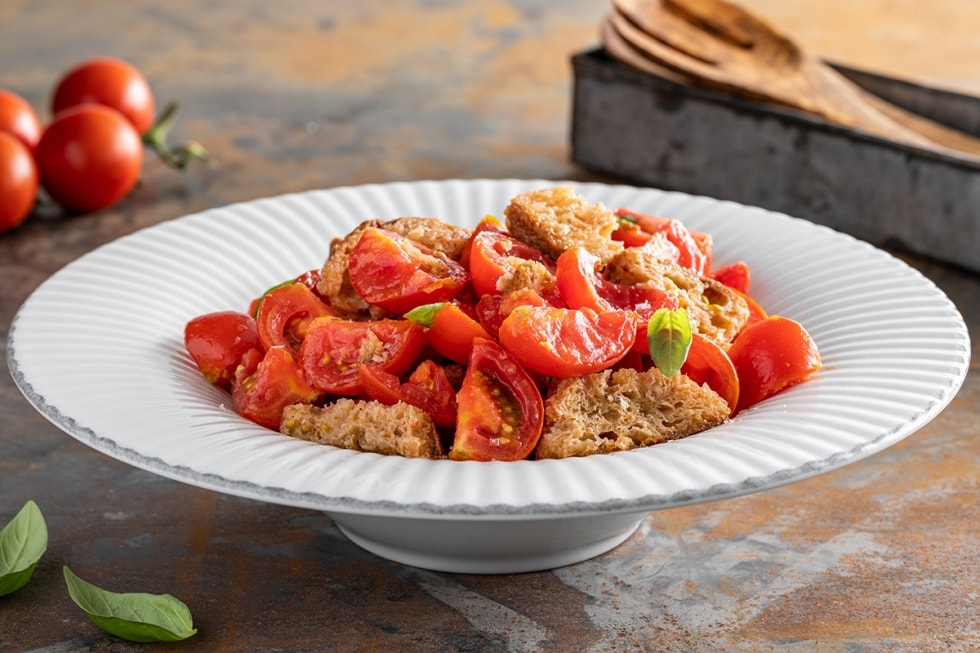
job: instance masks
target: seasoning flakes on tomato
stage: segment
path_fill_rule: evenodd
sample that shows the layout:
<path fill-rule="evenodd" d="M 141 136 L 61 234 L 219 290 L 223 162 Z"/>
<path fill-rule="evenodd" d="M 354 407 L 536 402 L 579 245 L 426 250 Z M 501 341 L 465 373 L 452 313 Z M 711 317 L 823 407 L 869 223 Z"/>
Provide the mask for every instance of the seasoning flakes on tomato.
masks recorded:
<path fill-rule="evenodd" d="M 544 406 L 543 399 L 533 379 L 516 360 L 500 345 L 490 340 L 479 339 L 474 342 L 473 350 L 462 386 L 458 394 L 458 413 L 455 437 L 448 456 L 453 460 L 500 461 L 512 461 L 525 459 L 531 454 L 541 435 L 544 421 Z"/>

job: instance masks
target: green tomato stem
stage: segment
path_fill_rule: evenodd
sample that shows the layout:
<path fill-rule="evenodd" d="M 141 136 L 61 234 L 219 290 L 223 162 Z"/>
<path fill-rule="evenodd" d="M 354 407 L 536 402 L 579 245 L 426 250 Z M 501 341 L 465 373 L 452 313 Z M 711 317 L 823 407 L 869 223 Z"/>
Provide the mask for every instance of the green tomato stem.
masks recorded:
<path fill-rule="evenodd" d="M 153 125 L 142 136 L 142 142 L 157 154 L 164 163 L 175 170 L 184 170 L 191 160 L 198 159 L 213 165 L 217 163 L 214 157 L 198 142 L 192 141 L 174 147 L 168 146 L 167 141 L 169 133 L 175 122 L 178 111 L 178 103 L 172 102 L 166 106 Z"/>

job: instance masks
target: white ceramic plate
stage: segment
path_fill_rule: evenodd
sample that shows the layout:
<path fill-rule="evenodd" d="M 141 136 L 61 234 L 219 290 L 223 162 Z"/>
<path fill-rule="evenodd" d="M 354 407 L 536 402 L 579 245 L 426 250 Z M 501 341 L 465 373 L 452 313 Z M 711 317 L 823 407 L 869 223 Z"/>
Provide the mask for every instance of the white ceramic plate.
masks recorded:
<path fill-rule="evenodd" d="M 331 240 L 366 219 L 429 215 L 471 226 L 487 213 L 500 216 L 509 199 L 521 191 L 556 184 L 538 179 L 400 183 L 342 188 L 276 197 L 203 212 L 149 228 L 97 249 L 52 276 L 23 305 L 11 326 L 7 359 L 17 385 L 37 410 L 70 435 L 96 449 L 135 466 L 191 484 L 249 498 L 326 511 L 352 540 L 376 554 L 419 567 L 462 572 L 517 572 L 570 564 L 604 552 L 626 539 L 649 511 L 740 495 L 789 483 L 853 462 L 900 441 L 932 419 L 953 398 L 968 370 L 970 350 L 967 328 L 955 307 L 932 283 L 906 264 L 851 237 L 784 215 L 705 198 L 623 186 L 574 184 L 589 200 L 674 217 L 715 236 L 715 265 L 744 260 L 752 267 L 753 293 L 767 310 L 802 321 L 819 345 L 825 367 L 814 379 L 761 404 L 719 427 L 686 439 L 631 452 L 578 459 L 490 463 L 414 460 L 339 450 L 286 437 L 247 422 L 226 409 L 228 396 L 205 383 L 182 346 L 183 325 L 193 316 L 217 310 L 242 310 L 263 289 L 322 263 Z"/>

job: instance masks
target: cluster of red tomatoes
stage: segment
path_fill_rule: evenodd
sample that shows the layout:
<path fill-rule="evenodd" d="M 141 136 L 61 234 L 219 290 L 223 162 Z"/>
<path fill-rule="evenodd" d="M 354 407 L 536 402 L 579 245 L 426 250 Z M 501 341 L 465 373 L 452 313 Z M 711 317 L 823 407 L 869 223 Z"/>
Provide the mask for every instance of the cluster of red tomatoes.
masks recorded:
<path fill-rule="evenodd" d="M 316 269 L 267 291 L 245 312 L 225 311 L 200 316 L 187 323 L 183 339 L 189 353 L 210 382 L 231 390 L 234 411 L 258 424 L 277 429 L 285 406 L 296 403 L 314 403 L 335 396 L 362 397 L 390 405 L 402 400 L 428 412 L 436 425 L 454 432 L 449 458 L 513 460 L 528 457 L 541 434 L 544 410 L 540 382 L 546 378 L 581 376 L 618 365 L 646 369 L 652 364 L 647 347 L 647 322 L 657 309 L 676 309 L 677 300 L 663 292 L 609 282 L 597 272 L 597 259 L 580 247 L 569 249 L 555 261 L 509 234 L 499 222 L 489 217 L 477 226 L 459 260 L 453 260 L 390 230 L 366 228 L 350 253 L 348 270 L 353 288 L 367 302 L 394 317 L 370 320 L 341 315 L 317 290 L 320 272 Z M 686 229 L 680 222 L 623 211 L 621 229 L 613 236 L 632 247 L 656 237 L 670 247 L 679 263 L 719 280 L 747 297 L 753 316 L 727 351 L 694 333 L 680 372 L 715 389 L 736 412 L 810 376 L 821 365 L 816 346 L 801 324 L 785 318 L 769 316 L 748 297 L 748 266 L 740 263 L 710 271 L 710 238 Z M 529 290 L 501 293 L 497 280 L 527 260 L 540 262 L 555 277 L 548 293 Z M 446 370 L 466 366 L 461 381 Z"/>
<path fill-rule="evenodd" d="M 111 206 L 126 196 L 138 181 L 142 169 L 144 144 L 152 145 L 166 160 L 173 157 L 163 143 L 175 109 L 171 106 L 158 123 L 154 123 L 155 102 L 150 87 L 141 72 L 126 62 L 112 58 L 98 58 L 82 62 L 67 72 L 56 84 L 51 102 L 52 120 L 44 127 L 29 103 L 15 93 L 0 88 L 0 232 L 10 230 L 22 223 L 31 213 L 41 187 L 56 204 L 69 213 L 88 213 Z M 192 148 L 199 157 L 204 154 L 195 143 Z"/>

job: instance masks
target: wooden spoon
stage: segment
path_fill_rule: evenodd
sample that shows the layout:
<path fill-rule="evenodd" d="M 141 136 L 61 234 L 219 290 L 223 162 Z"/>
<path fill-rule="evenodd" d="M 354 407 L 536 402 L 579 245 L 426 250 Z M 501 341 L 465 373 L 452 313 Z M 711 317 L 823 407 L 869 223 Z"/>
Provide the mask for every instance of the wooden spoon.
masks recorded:
<path fill-rule="evenodd" d="M 741 96 L 807 112 L 830 121 L 895 141 L 950 154 L 980 156 L 980 140 L 897 107 L 864 91 L 818 59 L 809 55 L 762 20 L 724 0 L 613 0 L 617 11 L 609 15 L 604 28 L 612 55 L 623 54 L 626 62 L 636 66 L 638 56 L 652 63 L 660 70 L 670 70 L 694 84 L 716 88 Z"/>

